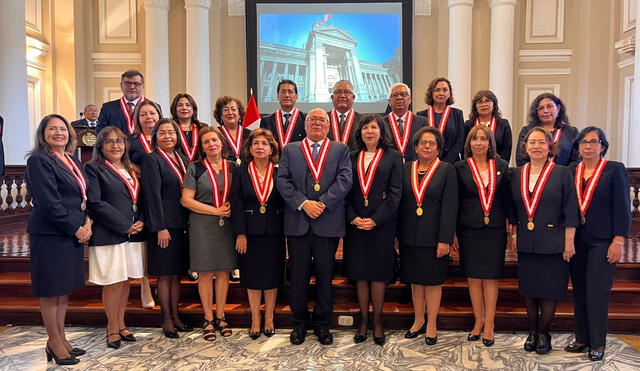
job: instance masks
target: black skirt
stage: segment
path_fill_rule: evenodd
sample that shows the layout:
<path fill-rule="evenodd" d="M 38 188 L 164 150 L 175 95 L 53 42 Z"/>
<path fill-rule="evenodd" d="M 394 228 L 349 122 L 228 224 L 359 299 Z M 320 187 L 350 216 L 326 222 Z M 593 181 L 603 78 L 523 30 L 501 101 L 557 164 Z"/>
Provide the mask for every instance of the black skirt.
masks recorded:
<path fill-rule="evenodd" d="M 244 254 L 238 254 L 238 261 L 240 272 L 240 286 L 244 288 L 258 290 L 265 290 L 278 288 L 282 285 L 284 277 L 285 259 L 285 240 L 284 235 L 259 235 L 257 236 L 247 235 L 247 252 Z"/>
<path fill-rule="evenodd" d="M 394 242 L 395 222 L 390 222 L 384 224 L 369 231 L 357 229 L 354 225 L 349 224 L 344 242 L 344 257 L 347 273 L 347 277 L 352 280 L 361 281 L 371 281 L 384 282 L 393 280 L 394 252 Z"/>
<path fill-rule="evenodd" d="M 445 280 L 448 268 L 449 260 L 449 254 L 439 258 L 436 257 L 437 247 L 429 247 L 415 246 L 404 244 L 400 244 L 400 270 L 401 280 L 407 283 L 429 286 L 435 286 L 442 285 Z"/>
<path fill-rule="evenodd" d="M 458 229 L 457 234 L 460 250 L 460 263 L 467 277 L 479 279 L 499 279 L 503 276 L 505 260 L 506 240 L 506 230 L 504 227 L 490 228 L 486 227 L 480 228 L 468 228 L 462 227 Z"/>
<path fill-rule="evenodd" d="M 521 296 L 537 298 L 545 300 L 563 300 L 566 295 L 569 277 L 569 263 L 565 262 L 561 253 L 557 254 L 536 254 L 532 253 L 518 252 L 518 272 L 519 292 Z"/>
<path fill-rule="evenodd" d="M 149 232 L 147 251 L 148 257 L 148 273 L 150 276 L 181 275 L 187 274 L 189 258 L 189 242 L 187 230 L 182 228 L 168 229 L 171 238 L 168 247 L 163 249 L 158 246 L 157 232 Z"/>
<path fill-rule="evenodd" d="M 76 237 L 56 235 L 45 235 L 29 234 L 31 277 L 32 292 L 34 297 L 52 297 L 68 295 L 75 290 L 85 286 L 84 263 L 84 250 L 82 245 L 78 243 Z"/>

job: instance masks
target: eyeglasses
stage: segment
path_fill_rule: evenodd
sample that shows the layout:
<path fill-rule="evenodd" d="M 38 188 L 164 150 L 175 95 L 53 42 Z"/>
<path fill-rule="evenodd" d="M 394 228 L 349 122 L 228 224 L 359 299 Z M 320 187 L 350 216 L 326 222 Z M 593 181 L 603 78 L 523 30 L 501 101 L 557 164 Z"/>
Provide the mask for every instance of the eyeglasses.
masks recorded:
<path fill-rule="evenodd" d="M 113 145 L 119 146 L 123 146 L 125 143 L 126 142 L 122 139 L 118 139 L 114 140 L 110 139 L 108 139 L 104 141 L 104 145 L 107 146 L 115 146 Z"/>
<path fill-rule="evenodd" d="M 120 82 L 127 87 L 133 87 L 131 86 L 138 88 L 144 85 L 145 84 L 141 82 L 125 81 Z"/>
<path fill-rule="evenodd" d="M 333 92 L 333 95 L 340 96 L 348 96 L 353 95 L 353 92 L 349 90 L 337 90 Z"/>
<path fill-rule="evenodd" d="M 406 92 L 400 92 L 398 93 L 394 93 L 390 95 L 390 98 L 405 98 L 409 96 L 410 95 Z"/>
<path fill-rule="evenodd" d="M 176 134 L 176 131 L 172 130 L 168 130 L 170 131 L 158 131 L 157 134 L 158 137 L 173 136 L 177 135 Z"/>
<path fill-rule="evenodd" d="M 313 116 L 311 117 L 307 117 L 306 120 L 307 122 L 314 123 L 318 122 L 319 123 L 324 124 L 329 122 L 329 120 L 323 117 L 317 117 Z"/>
<path fill-rule="evenodd" d="M 590 140 L 581 140 L 578 145 L 585 146 L 589 145 L 594 146 L 598 144 L 600 144 L 603 142 L 599 139 L 594 139 Z"/>
<path fill-rule="evenodd" d="M 435 147 L 437 146 L 437 142 L 433 141 L 422 140 L 418 142 L 418 146 Z"/>

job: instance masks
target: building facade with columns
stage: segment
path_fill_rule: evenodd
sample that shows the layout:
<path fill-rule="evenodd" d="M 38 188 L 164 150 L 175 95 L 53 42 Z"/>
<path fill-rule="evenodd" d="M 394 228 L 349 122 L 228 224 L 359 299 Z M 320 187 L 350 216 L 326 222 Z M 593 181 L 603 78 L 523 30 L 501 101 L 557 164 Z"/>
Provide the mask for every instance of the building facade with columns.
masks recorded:
<path fill-rule="evenodd" d="M 146 79 L 146 96 L 161 103 L 167 115 L 171 97 L 179 92 L 190 92 L 197 100 L 201 120 L 211 123 L 213 101 L 222 94 L 246 98 L 246 49 L 244 0 L 2 0 L 0 4 L 0 104 L 0 113 L 5 119 L 5 151 L 8 164 L 25 164 L 24 154 L 32 145 L 35 128 L 41 117 L 49 113 L 58 112 L 72 121 L 87 103 L 98 104 L 119 97 L 119 76 L 127 68 L 141 69 Z M 590 125 L 601 126 L 607 133 L 611 143 L 609 158 L 625 162 L 629 166 L 640 166 L 640 147 L 632 140 L 640 137 L 640 86 L 634 83 L 640 76 L 640 29 L 636 25 L 640 10 L 635 0 L 415 0 L 413 14 L 413 110 L 425 109 L 424 93 L 429 82 L 437 76 L 446 76 L 452 81 L 455 105 L 468 115 L 470 99 L 477 90 L 490 88 L 498 95 L 503 116 L 511 122 L 515 137 L 526 121 L 529 103 L 539 93 L 549 91 L 563 98 L 572 124 L 580 128 Z M 328 97 L 327 82 L 312 87 L 307 77 L 310 67 L 289 68 L 287 72 L 299 79 L 305 91 Z M 381 83 L 375 76 L 382 68 L 360 60 L 361 76 L 369 79 L 366 94 L 379 96 Z"/>

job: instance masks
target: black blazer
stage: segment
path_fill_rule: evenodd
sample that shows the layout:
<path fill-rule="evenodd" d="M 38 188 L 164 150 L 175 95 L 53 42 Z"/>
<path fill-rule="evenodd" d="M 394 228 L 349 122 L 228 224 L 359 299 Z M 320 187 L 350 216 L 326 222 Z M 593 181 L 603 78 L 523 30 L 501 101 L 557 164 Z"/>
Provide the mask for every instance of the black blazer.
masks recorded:
<path fill-rule="evenodd" d="M 300 141 L 306 137 L 306 133 L 304 125 L 306 114 L 300 111 L 298 118 L 295 124 L 296 125 L 294 129 L 289 143 Z M 268 116 L 262 118 L 260 123 L 260 127 L 271 131 L 278 144 L 282 143 L 281 142 L 276 128 L 276 114 L 279 112 L 277 111 L 272 114 Z"/>
<path fill-rule="evenodd" d="M 355 140 L 355 133 L 358 126 L 361 120 L 364 115 L 354 110 L 354 119 L 349 138 L 346 144 L 349 148 L 350 151 L 357 150 L 357 146 Z M 331 140 L 338 141 L 334 138 L 333 127 L 330 122 L 330 129 L 327 137 Z M 331 111 L 327 111 L 327 115 L 331 118 Z"/>
<path fill-rule="evenodd" d="M 248 164 L 243 164 L 240 166 L 236 166 L 233 171 L 233 179 L 231 184 L 230 197 L 232 212 L 233 231 L 236 236 L 241 234 L 248 235 L 284 235 L 284 201 L 277 189 L 276 184 L 276 179 L 278 168 L 277 166 L 272 174 L 273 182 L 273 188 L 267 200 L 266 213 L 262 214 L 259 211 L 261 205 L 258 201 L 257 197 L 252 185 L 248 170 Z"/>
<path fill-rule="evenodd" d="M 428 126 L 428 122 L 424 117 L 413 114 L 413 118 L 411 132 L 409 137 L 408 142 L 404 156 L 404 161 L 408 163 L 417 159 L 417 157 L 413 143 L 414 134 L 424 126 Z M 389 133 L 390 141 L 392 148 L 399 150 L 396 145 L 391 128 L 389 119 L 388 115 L 384 117 L 387 131 Z"/>
<path fill-rule="evenodd" d="M 461 159 L 462 152 L 463 154 L 465 135 L 463 112 L 459 109 L 451 107 L 450 114 L 447 125 L 443 134 L 444 140 L 444 146 L 442 152 L 439 156 L 440 160 L 453 164 Z M 416 113 L 418 115 L 427 118 L 427 110 L 423 110 Z"/>
<path fill-rule="evenodd" d="M 558 143 L 558 152 L 555 161 L 558 165 L 567 166 L 578 159 L 578 153 L 573 148 L 573 142 L 580 132 L 576 127 L 565 125 L 562 130 Z M 519 133 L 518 144 L 516 151 L 516 162 L 517 166 L 521 166 L 530 161 L 527 157 L 523 156 L 520 149 L 526 135 L 535 125 L 530 124 L 523 127 Z"/>
<path fill-rule="evenodd" d="M 137 134 L 128 137 L 129 144 L 129 150 L 128 152 L 131 162 L 139 166 L 141 165 L 142 159 L 144 157 L 147 155 L 141 142 L 140 141 L 138 136 L 144 134 Z"/>
<path fill-rule="evenodd" d="M 26 179 L 28 190 L 34 207 L 29 215 L 27 230 L 28 234 L 74 236 L 76 231 L 86 222 L 86 211 L 81 210 L 82 196 L 77 182 L 68 168 L 52 154 L 42 149 L 33 153 L 27 161 L 26 172 Z M 81 169 L 80 163 L 74 158 L 76 165 Z"/>
<path fill-rule="evenodd" d="M 86 118 L 82 118 L 82 119 L 71 122 L 71 126 L 74 127 L 81 127 L 85 128 L 86 127 L 91 127 L 89 126 L 89 122 Z M 97 125 L 97 121 L 96 119 L 96 123 Z"/>
<path fill-rule="evenodd" d="M 154 151 L 150 154 L 143 157 L 141 165 L 141 180 L 142 190 L 146 196 L 144 201 L 146 220 L 146 225 L 149 232 L 157 232 L 165 229 L 174 228 L 187 228 L 189 211 L 180 204 L 182 187 L 179 180 L 169 165 L 160 154 Z M 177 152 L 181 158 L 186 167 L 188 163 L 187 159 Z"/>
<path fill-rule="evenodd" d="M 97 133 L 103 128 L 107 126 L 115 126 L 119 128 L 122 132 L 128 136 L 130 136 L 127 125 L 127 121 L 121 109 L 120 103 L 120 99 L 107 102 L 102 105 L 99 115 L 96 130 Z"/>
<path fill-rule="evenodd" d="M 494 135 L 496 143 L 496 150 L 501 159 L 505 160 L 509 164 L 512 150 L 512 131 L 508 120 L 502 118 L 497 120 L 496 125 L 496 130 Z M 464 140 L 466 141 L 468 134 L 475 124 L 476 123 L 469 120 L 467 120 L 464 125 L 465 125 L 465 129 Z M 462 154 L 464 158 L 464 154 L 462 153 Z"/>
<path fill-rule="evenodd" d="M 628 236 L 631 221 L 630 198 L 629 190 L 630 186 L 629 176 L 624 165 L 620 162 L 608 161 L 596 186 L 592 200 L 585 216 L 587 224 L 578 226 L 576 233 L 583 240 L 597 244 L 604 243 L 609 244 L 614 236 Z M 576 164 L 572 164 L 570 168 L 575 177 Z M 587 182 L 582 180 L 584 186 Z"/>
<path fill-rule="evenodd" d="M 557 164 L 551 172 L 546 186 L 542 193 L 540 202 L 533 220 L 535 228 L 532 232 L 527 229 L 528 218 L 521 194 L 520 188 L 522 167 L 515 169 L 512 174 L 511 189 L 512 201 L 510 224 L 518 225 L 518 234 L 517 243 L 518 251 L 530 253 L 545 254 L 563 253 L 565 246 L 565 227 L 578 227 L 578 210 L 576 192 L 572 182 L 573 178 L 569 168 Z"/>
<path fill-rule="evenodd" d="M 402 155 L 394 149 L 389 148 L 383 154 L 372 183 L 368 199 L 368 207 L 364 207 L 364 199 L 360 185 L 358 176 L 357 167 L 358 156 L 361 151 L 352 151 L 351 156 L 353 179 L 353 186 L 346 199 L 346 211 L 347 223 L 351 223 L 356 217 L 369 218 L 373 219 L 378 227 L 389 221 L 395 221 L 397 218 L 397 210 L 399 205 L 402 192 Z"/>
<path fill-rule="evenodd" d="M 435 247 L 439 243 L 452 244 L 456 227 L 456 221 L 458 210 L 458 194 L 456 173 L 453 165 L 443 161 L 439 166 L 426 190 L 422 205 L 423 213 L 422 217 L 416 215 L 417 204 L 411 186 L 411 163 L 405 163 L 403 167 L 403 182 L 402 195 L 400 204 L 397 236 L 400 242 L 414 246 Z"/>
<path fill-rule="evenodd" d="M 479 193 L 467 160 L 462 160 L 455 164 L 458 181 L 459 203 L 457 227 L 477 228 L 481 228 L 485 226 L 484 221 L 484 212 L 482 208 Z M 509 186 L 509 166 L 507 161 L 500 159 L 496 159 L 497 181 L 495 196 L 489 216 L 490 220 L 488 227 L 504 227 L 509 214 L 510 189 Z"/>
<path fill-rule="evenodd" d="M 145 240 L 144 231 L 134 235 L 129 236 L 127 232 L 133 223 L 138 220 L 144 222 L 142 192 L 140 192 L 137 203 L 137 213 L 132 210 L 132 200 L 127 187 L 120 177 L 104 164 L 88 163 L 85 166 L 89 185 L 88 198 L 88 206 L 94 222 L 92 226 L 92 236 L 89 246 L 98 246 L 119 244 L 128 240 L 136 242 Z"/>

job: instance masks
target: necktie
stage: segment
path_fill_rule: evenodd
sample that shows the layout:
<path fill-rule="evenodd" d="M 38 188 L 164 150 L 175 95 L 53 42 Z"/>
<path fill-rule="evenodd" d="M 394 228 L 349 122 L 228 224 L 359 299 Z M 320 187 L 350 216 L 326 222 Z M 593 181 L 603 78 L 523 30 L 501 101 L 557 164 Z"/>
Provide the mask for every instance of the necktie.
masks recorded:
<path fill-rule="evenodd" d="M 285 121 L 283 127 L 284 125 L 284 130 L 286 131 L 290 122 L 291 113 L 284 113 L 284 115 Z"/>
<path fill-rule="evenodd" d="M 345 120 L 346 120 L 346 116 L 344 113 L 339 116 L 339 123 L 340 131 L 343 132 L 344 132 Z"/>
<path fill-rule="evenodd" d="M 400 117 L 398 120 L 397 118 L 398 127 L 400 135 L 402 135 L 404 134 L 404 130 L 403 121 Z"/>
<path fill-rule="evenodd" d="M 318 154 L 318 150 L 319 144 L 317 143 L 313 143 L 312 146 L 312 155 L 314 159 L 314 161 L 317 160 Z"/>
<path fill-rule="evenodd" d="M 131 102 L 127 102 L 127 103 L 129 110 L 130 114 L 134 114 L 133 113 L 135 107 L 135 104 Z"/>

